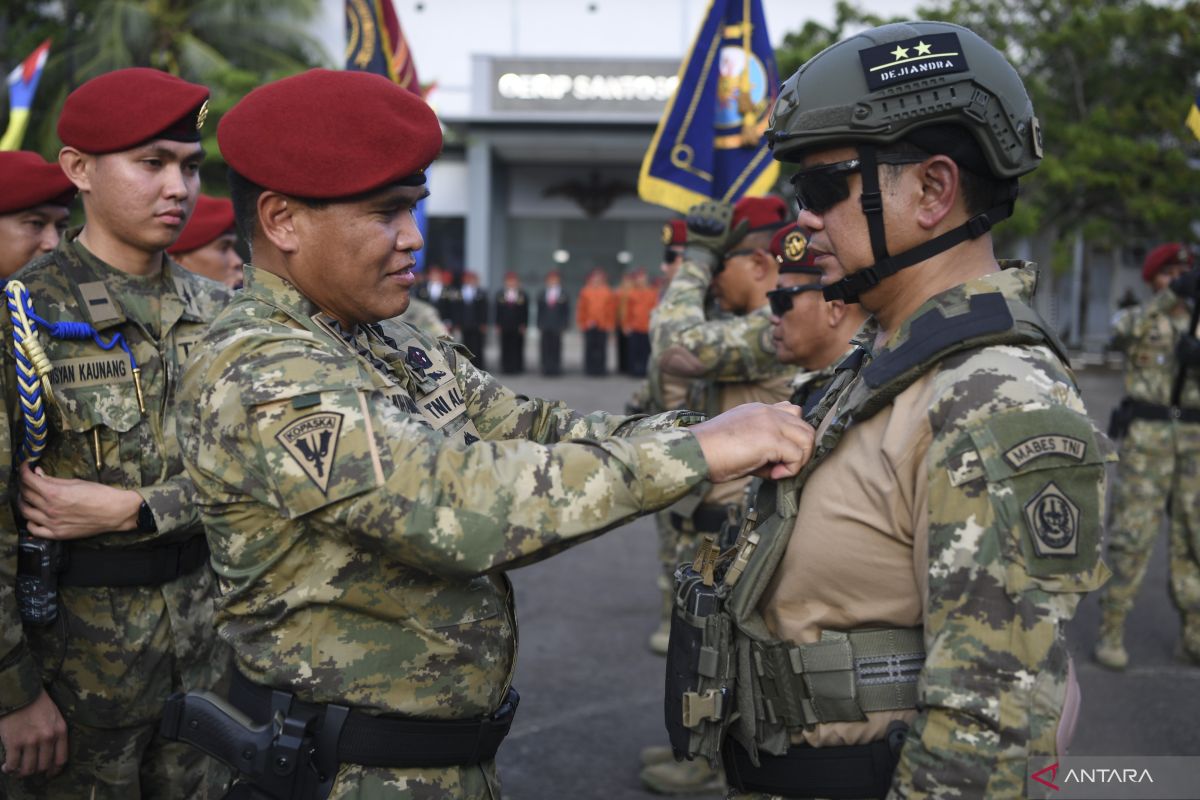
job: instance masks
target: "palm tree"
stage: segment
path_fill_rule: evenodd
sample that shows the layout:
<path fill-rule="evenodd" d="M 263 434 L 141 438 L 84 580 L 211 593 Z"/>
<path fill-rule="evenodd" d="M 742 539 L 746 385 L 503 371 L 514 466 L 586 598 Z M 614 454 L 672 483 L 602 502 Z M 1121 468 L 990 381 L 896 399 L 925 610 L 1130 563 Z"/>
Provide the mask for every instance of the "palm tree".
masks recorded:
<path fill-rule="evenodd" d="M 109 71 L 130 66 L 156 67 L 211 88 L 210 119 L 205 129 L 206 149 L 213 156 L 218 152 L 213 139 L 220 114 L 256 85 L 317 66 L 329 66 L 330 57 L 305 27 L 320 6 L 320 0 L 65 0 L 57 5 L 27 1 L 13 3 L 0 22 L 0 29 L 20 29 L 22 44 L 52 35 L 54 42 L 35 102 L 31 124 L 23 146 L 53 157 L 59 145 L 54 128 L 65 96 L 82 82 Z M 24 52 L 0 54 L 10 67 L 24 57 Z M 221 178 L 219 157 L 204 172 Z"/>

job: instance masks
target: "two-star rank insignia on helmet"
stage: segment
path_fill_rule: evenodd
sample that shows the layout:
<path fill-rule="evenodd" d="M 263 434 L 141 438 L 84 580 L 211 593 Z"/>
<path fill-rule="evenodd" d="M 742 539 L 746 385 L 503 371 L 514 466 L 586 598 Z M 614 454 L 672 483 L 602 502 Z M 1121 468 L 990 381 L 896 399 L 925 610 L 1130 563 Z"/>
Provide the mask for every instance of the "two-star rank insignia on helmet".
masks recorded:
<path fill-rule="evenodd" d="M 921 36 L 864 49 L 859 53 L 868 87 L 873 91 L 898 83 L 950 73 L 964 72 L 969 69 L 956 33 L 940 33 Z"/>

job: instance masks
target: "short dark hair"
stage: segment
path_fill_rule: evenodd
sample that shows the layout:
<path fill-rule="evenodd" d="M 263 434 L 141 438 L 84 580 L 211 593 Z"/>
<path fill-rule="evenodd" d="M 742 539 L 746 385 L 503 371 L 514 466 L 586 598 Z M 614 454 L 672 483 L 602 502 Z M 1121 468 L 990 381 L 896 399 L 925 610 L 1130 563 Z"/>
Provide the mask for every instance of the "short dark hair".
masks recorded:
<path fill-rule="evenodd" d="M 243 176 L 231 167 L 228 172 L 228 179 L 235 218 L 235 225 L 239 238 L 252 249 L 255 231 L 257 231 L 257 202 L 264 189 Z"/>
<path fill-rule="evenodd" d="M 967 212 L 971 216 L 978 215 L 1011 198 L 1016 179 L 999 179 L 993 176 L 987 168 L 982 151 L 972 135 L 964 129 L 954 127 L 954 138 L 962 137 L 950 153 L 943 147 L 928 148 L 920 146 L 907 139 L 879 147 L 879 154 L 911 156 L 924 159 L 936 154 L 944 154 L 954 160 L 959 167 L 960 184 Z M 884 165 L 894 174 L 908 165 Z M 948 138 L 943 130 L 940 137 L 930 137 L 931 141 Z"/>

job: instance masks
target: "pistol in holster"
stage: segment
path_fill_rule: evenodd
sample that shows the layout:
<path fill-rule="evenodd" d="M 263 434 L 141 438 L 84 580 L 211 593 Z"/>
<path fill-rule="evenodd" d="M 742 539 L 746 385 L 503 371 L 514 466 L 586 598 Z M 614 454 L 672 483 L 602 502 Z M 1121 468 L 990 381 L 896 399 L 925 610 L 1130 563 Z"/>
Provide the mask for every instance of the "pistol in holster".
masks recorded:
<path fill-rule="evenodd" d="M 1126 396 L 1111 412 L 1107 434 L 1110 439 L 1117 440 L 1123 438 L 1127 433 L 1131 424 L 1135 417 L 1135 411 L 1132 398 Z"/>
<path fill-rule="evenodd" d="M 675 590 L 666 668 L 665 720 L 673 752 L 677 760 L 702 756 L 715 765 L 718 759 L 724 730 L 734 709 L 735 688 L 733 632 L 732 620 L 721 608 L 728 587 L 713 579 L 711 570 L 698 569 L 696 564 L 684 563 L 674 573 Z"/>
<path fill-rule="evenodd" d="M 16 594 L 19 613 L 23 624 L 45 626 L 54 622 L 58 613 L 58 575 L 66 569 L 68 553 L 64 542 L 37 537 L 30 534 L 22 523 L 18 533 L 18 548 Z"/>
<path fill-rule="evenodd" d="M 290 715 L 291 693 L 279 692 L 273 720 L 256 726 L 251 719 L 218 695 L 205 691 L 172 694 L 165 706 L 160 732 L 165 739 L 188 743 L 236 770 L 239 776 L 224 800 L 325 800 L 331 791 L 338 768 L 336 743 L 349 709 L 342 706 L 328 705 L 319 730 L 314 730 L 315 718 L 302 718 Z"/>

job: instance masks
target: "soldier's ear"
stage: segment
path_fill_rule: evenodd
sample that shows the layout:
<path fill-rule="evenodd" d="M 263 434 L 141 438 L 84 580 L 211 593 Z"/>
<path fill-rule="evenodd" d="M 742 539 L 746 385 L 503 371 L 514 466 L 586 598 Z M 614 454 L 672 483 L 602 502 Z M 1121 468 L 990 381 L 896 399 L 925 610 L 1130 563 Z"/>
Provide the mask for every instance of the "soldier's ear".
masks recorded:
<path fill-rule="evenodd" d="M 261 193 L 257 202 L 257 212 L 262 235 L 278 249 L 285 253 L 296 253 L 299 248 L 299 238 L 297 237 L 295 211 L 301 205 L 284 195 L 268 190 Z"/>
<path fill-rule="evenodd" d="M 65 146 L 59 151 L 58 162 L 64 173 L 80 192 L 90 192 L 91 174 L 90 166 L 94 163 L 95 157 L 84 153 L 73 147 Z"/>
<path fill-rule="evenodd" d="M 826 302 L 828 324 L 831 329 L 839 326 L 847 313 L 847 305 L 841 300 L 834 300 Z"/>

